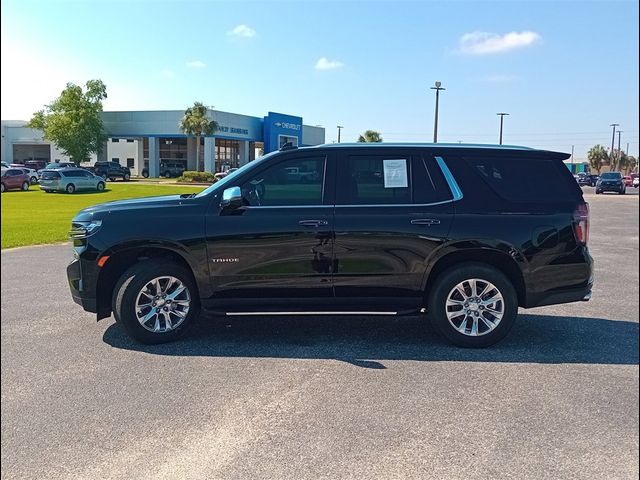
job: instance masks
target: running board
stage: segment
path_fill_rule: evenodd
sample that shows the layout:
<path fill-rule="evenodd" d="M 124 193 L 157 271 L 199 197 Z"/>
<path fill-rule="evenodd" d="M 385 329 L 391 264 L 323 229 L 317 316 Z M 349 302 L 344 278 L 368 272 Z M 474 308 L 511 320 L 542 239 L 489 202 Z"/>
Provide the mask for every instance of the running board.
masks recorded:
<path fill-rule="evenodd" d="M 293 315 L 297 316 L 304 315 L 386 315 L 386 316 L 399 314 L 396 312 L 382 312 L 378 311 L 374 312 L 364 311 L 321 311 L 299 312 L 274 312 L 270 311 L 268 312 L 226 312 L 225 316 L 257 316 L 276 315 L 280 316 L 285 315 Z"/>

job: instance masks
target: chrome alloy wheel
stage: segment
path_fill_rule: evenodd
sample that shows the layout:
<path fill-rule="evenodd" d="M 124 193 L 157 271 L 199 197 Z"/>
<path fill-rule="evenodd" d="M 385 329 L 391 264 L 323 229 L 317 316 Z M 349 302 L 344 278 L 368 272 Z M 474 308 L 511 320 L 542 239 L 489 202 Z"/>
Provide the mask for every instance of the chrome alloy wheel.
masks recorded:
<path fill-rule="evenodd" d="M 152 279 L 140 291 L 136 299 L 135 309 L 137 320 L 145 329 L 154 333 L 164 333 L 174 330 L 184 322 L 189 311 L 191 300 L 189 289 L 178 279 L 170 276 L 163 276 Z"/>
<path fill-rule="evenodd" d="M 468 336 L 480 336 L 490 333 L 498 326 L 504 315 L 505 309 L 505 303 L 502 295 L 496 286 L 485 280 L 475 278 L 461 281 L 448 293 L 446 304 L 446 315 L 451 325 L 459 332 Z"/>

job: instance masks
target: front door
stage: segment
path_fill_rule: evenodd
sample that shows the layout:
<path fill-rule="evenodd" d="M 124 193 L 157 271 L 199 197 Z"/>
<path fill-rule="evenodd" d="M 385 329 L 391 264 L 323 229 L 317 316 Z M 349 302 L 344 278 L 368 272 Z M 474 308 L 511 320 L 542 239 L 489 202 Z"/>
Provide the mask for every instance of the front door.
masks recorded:
<path fill-rule="evenodd" d="M 228 213 L 219 208 L 219 199 L 215 199 L 206 220 L 207 246 L 214 297 L 210 300 L 211 307 L 245 309 L 278 304 L 287 311 L 301 309 L 318 301 L 322 303 L 333 296 L 331 279 L 333 240 L 333 208 L 325 181 L 328 162 L 327 155 L 291 153 L 277 162 L 239 176 L 235 183 L 228 183 L 227 188 L 236 186 L 241 188 L 244 206 Z M 237 306 L 237 299 L 244 299 L 243 305 Z"/>
<path fill-rule="evenodd" d="M 408 151 L 389 150 L 387 154 L 383 148 L 370 148 L 371 154 L 345 151 L 337 162 L 337 176 L 334 250 L 336 269 L 333 279 L 336 299 L 356 299 L 360 308 L 373 307 L 380 309 L 387 308 L 391 311 L 419 307 L 423 297 L 422 284 L 427 264 L 433 251 L 446 241 L 453 215 L 453 196 L 442 171 L 435 158 Z"/>

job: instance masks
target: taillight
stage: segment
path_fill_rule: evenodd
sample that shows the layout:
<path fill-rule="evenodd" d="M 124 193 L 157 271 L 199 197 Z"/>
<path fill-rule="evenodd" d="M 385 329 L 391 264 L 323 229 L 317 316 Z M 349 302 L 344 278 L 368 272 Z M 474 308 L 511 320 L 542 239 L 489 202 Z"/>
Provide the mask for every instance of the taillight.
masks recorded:
<path fill-rule="evenodd" d="M 574 212 L 574 231 L 577 242 L 582 245 L 586 245 L 588 241 L 589 237 L 589 218 L 590 216 L 588 203 L 580 203 L 576 208 Z"/>

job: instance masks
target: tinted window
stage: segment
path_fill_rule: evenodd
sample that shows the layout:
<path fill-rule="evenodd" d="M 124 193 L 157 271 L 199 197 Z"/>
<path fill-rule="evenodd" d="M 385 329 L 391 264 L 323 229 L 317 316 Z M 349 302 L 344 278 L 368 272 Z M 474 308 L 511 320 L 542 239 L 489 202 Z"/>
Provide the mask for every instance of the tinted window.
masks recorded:
<path fill-rule="evenodd" d="M 601 175 L 602 180 L 603 179 L 608 180 L 618 180 L 622 177 L 620 172 L 606 172 Z"/>
<path fill-rule="evenodd" d="M 339 164 L 339 175 L 337 191 L 337 203 L 343 205 L 365 205 L 407 204 L 411 203 L 411 197 L 409 180 L 410 176 L 410 156 L 396 155 L 383 156 L 377 155 L 360 155 L 358 156 L 349 156 L 346 161 Z"/>
<path fill-rule="evenodd" d="M 323 195 L 323 184 L 325 165 L 325 157 L 305 157 L 284 161 L 267 168 L 256 174 L 241 186 L 243 197 L 247 205 L 258 206 L 318 205 L 322 205 Z"/>
<path fill-rule="evenodd" d="M 453 198 L 451 191 L 439 166 L 434 158 L 430 157 L 415 157 L 412 164 L 413 192 L 413 203 L 418 204 L 424 204 L 435 203 L 450 200 Z"/>
<path fill-rule="evenodd" d="M 467 158 L 466 160 L 476 175 L 484 181 L 500 196 L 507 200 L 519 202 L 540 202 L 569 201 L 576 200 L 576 191 L 577 185 L 569 171 L 565 166 L 551 160 L 540 159 L 506 158 Z"/>
<path fill-rule="evenodd" d="M 23 171 L 18 169 L 8 169 L 6 173 L 7 176 L 14 176 L 23 175 Z"/>
<path fill-rule="evenodd" d="M 60 178 L 60 174 L 56 171 L 43 171 L 40 177 L 44 180 L 49 180 L 58 179 Z"/>

